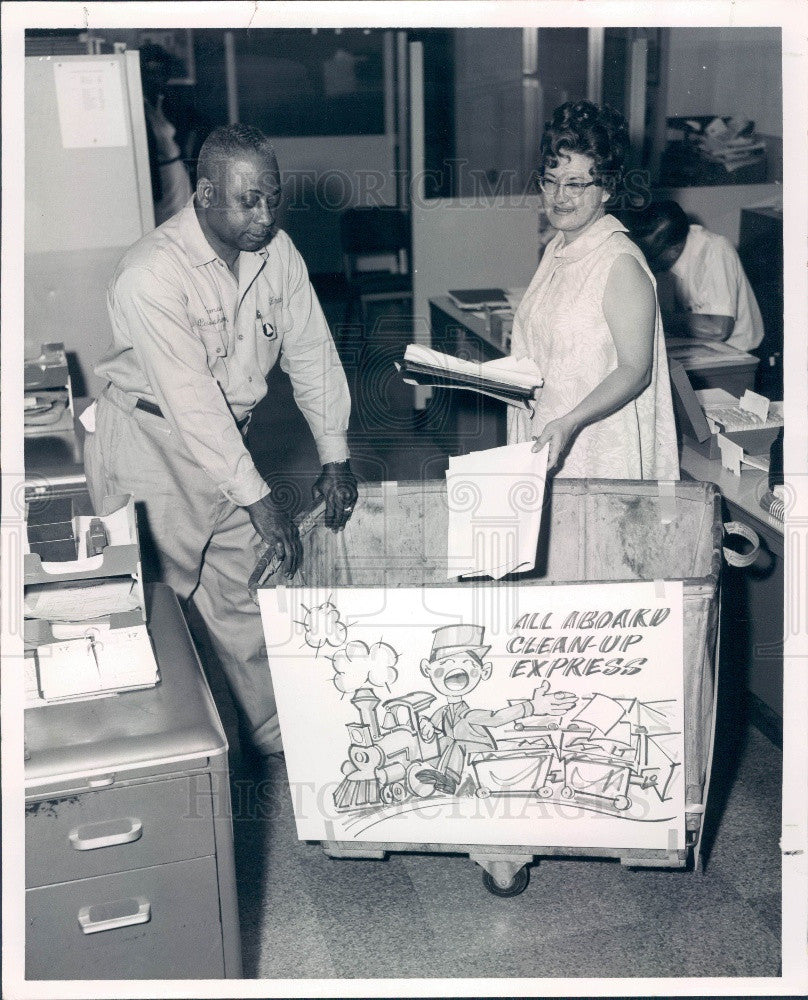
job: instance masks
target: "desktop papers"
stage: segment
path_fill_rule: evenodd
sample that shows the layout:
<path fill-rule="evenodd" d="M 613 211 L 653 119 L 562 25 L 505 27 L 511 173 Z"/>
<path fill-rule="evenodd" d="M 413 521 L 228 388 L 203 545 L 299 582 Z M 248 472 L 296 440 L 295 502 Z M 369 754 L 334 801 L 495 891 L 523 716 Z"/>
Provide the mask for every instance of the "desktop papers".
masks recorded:
<path fill-rule="evenodd" d="M 105 691 L 119 691 L 154 686 L 159 680 L 158 667 L 149 636 L 145 626 L 117 629 L 92 628 L 81 638 L 37 646 L 36 656 L 41 694 L 46 701 Z"/>
<path fill-rule="evenodd" d="M 448 579 L 470 575 L 486 575 L 499 579 L 511 572 L 526 572 L 534 567 L 544 500 L 548 447 L 534 454 L 532 440 L 524 443 L 481 451 L 450 459 L 446 476 L 449 511 L 448 530 Z"/>

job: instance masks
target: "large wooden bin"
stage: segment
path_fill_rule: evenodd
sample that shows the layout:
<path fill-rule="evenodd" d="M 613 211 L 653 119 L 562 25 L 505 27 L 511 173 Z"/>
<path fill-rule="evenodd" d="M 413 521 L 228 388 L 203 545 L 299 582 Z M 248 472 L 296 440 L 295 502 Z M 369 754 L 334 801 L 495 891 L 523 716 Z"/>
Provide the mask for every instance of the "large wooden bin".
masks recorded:
<path fill-rule="evenodd" d="M 650 851 L 536 846 L 536 850 L 504 846 L 495 849 L 473 845 L 324 843 L 325 850 L 333 856 L 380 857 L 393 850 L 457 851 L 468 854 L 486 869 L 488 888 L 506 895 L 520 890 L 527 881 L 525 865 L 536 856 L 563 855 L 619 856 L 624 864 L 635 866 L 685 867 L 700 838 L 712 738 L 722 525 L 718 493 L 712 484 L 679 482 L 672 491 L 651 481 L 557 480 L 548 486 L 537 567 L 532 573 L 507 578 L 490 586 L 531 587 L 564 583 L 672 580 L 683 580 L 684 616 L 684 697 L 687 846 L 677 851 Z M 326 586 L 457 586 L 446 579 L 448 510 L 445 480 L 365 485 L 345 533 L 336 535 L 318 524 L 304 537 L 305 584 Z"/>

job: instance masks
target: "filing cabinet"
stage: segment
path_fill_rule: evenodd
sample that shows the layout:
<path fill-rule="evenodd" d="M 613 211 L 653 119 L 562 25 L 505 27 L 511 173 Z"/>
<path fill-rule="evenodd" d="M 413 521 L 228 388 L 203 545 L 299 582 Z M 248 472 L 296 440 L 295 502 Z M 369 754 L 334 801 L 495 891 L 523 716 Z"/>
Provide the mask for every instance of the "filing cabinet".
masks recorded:
<path fill-rule="evenodd" d="M 153 689 L 27 709 L 25 784 L 26 977 L 30 979 L 106 979 L 239 978 L 241 968 L 226 738 L 174 593 L 162 584 L 148 590 L 149 625 L 162 681 Z"/>

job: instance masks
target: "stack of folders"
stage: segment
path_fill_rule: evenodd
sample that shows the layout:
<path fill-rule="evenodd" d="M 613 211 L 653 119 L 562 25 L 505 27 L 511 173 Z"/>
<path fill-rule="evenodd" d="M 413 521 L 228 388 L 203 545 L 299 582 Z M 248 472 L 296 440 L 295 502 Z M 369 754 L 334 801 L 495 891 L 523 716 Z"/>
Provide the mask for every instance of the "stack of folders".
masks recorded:
<path fill-rule="evenodd" d="M 469 361 L 435 351 L 420 345 L 410 344 L 405 351 L 404 358 L 395 365 L 407 384 L 471 390 L 493 398 L 510 405 L 531 411 L 536 391 L 543 386 L 543 378 L 536 364 L 530 359 L 517 360 L 507 357 L 483 363 Z"/>

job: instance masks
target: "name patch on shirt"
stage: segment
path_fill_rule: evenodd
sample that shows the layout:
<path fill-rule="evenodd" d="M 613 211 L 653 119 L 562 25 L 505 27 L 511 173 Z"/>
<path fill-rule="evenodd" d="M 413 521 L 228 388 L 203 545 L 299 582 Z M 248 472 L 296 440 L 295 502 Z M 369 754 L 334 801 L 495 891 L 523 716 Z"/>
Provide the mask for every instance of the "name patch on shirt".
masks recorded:
<path fill-rule="evenodd" d="M 214 307 L 204 307 L 207 314 L 207 319 L 197 318 L 196 322 L 198 327 L 209 326 L 222 325 L 226 324 L 226 318 L 223 307 L 218 306 Z"/>

